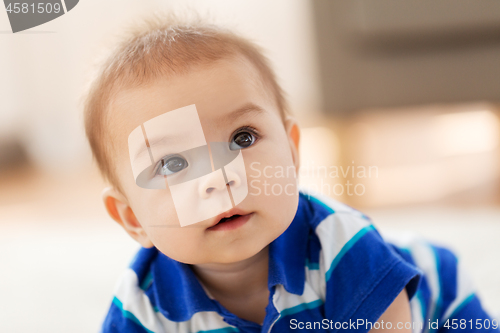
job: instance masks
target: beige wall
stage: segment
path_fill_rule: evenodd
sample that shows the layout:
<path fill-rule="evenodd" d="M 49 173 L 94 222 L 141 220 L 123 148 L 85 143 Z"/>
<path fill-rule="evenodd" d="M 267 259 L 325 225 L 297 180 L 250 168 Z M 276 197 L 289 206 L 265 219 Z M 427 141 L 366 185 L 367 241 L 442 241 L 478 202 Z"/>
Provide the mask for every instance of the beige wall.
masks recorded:
<path fill-rule="evenodd" d="M 38 27 L 16 34 L 4 33 L 0 35 L 0 89 L 2 96 L 0 100 L 0 140 L 11 137 L 18 137 L 25 143 L 31 158 L 39 165 L 49 170 L 65 171 L 89 162 L 90 158 L 84 137 L 79 100 L 82 89 L 88 76 L 88 69 L 94 58 L 127 23 L 149 12 L 160 10 L 187 12 L 191 8 L 239 31 L 263 46 L 275 67 L 281 82 L 289 95 L 293 112 L 300 114 L 318 109 L 319 102 L 309 2 L 304 0 L 254 1 L 225 1 L 209 0 L 197 1 L 123 0 L 86 0 L 80 2 L 74 9 L 62 17 Z M 0 9 L 0 31 L 9 32 L 10 28 L 6 12 Z"/>

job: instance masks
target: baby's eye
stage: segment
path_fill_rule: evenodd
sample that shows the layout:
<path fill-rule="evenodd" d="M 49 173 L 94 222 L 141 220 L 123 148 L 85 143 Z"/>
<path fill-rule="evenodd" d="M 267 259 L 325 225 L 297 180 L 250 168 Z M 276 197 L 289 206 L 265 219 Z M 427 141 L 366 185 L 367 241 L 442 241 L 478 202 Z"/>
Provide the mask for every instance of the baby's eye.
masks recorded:
<path fill-rule="evenodd" d="M 230 143 L 229 148 L 232 150 L 243 149 L 248 147 L 254 144 L 256 140 L 256 136 L 252 133 L 249 131 L 245 130 L 239 132 L 234 135 Z"/>
<path fill-rule="evenodd" d="M 180 156 L 170 156 L 172 157 L 167 157 L 163 158 L 160 162 L 160 165 L 157 171 L 158 176 L 159 175 L 168 175 L 176 173 L 184 169 L 188 166 L 188 162 L 183 158 Z"/>

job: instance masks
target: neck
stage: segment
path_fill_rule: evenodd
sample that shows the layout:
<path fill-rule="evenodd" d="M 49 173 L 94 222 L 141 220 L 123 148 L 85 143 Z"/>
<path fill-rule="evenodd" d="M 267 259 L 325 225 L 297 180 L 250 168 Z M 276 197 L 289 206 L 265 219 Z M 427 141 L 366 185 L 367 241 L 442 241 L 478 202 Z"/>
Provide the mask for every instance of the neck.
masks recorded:
<path fill-rule="evenodd" d="M 191 266 L 193 270 L 205 288 L 216 298 L 233 298 L 247 297 L 267 291 L 268 275 L 268 245 L 265 248 L 255 255 L 247 259 L 238 262 L 227 264 L 218 264 L 214 263 L 194 265 Z"/>

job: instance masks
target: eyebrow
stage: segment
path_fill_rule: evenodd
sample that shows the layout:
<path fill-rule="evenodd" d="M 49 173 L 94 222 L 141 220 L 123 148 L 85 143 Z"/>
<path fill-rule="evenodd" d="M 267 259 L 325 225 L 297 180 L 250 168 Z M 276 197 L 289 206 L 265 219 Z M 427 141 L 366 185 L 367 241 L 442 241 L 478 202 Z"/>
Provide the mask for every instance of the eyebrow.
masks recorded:
<path fill-rule="evenodd" d="M 146 154 L 148 154 L 150 158 L 152 164 L 156 163 L 152 155 L 151 148 L 155 146 L 160 144 L 164 145 L 166 143 L 171 142 L 176 139 L 171 137 L 167 135 L 161 137 L 150 139 L 144 131 L 143 134 L 145 137 L 144 145 L 141 145 L 141 148 L 137 150 L 136 154 L 135 155 L 135 160 L 139 159 L 141 157 Z"/>
<path fill-rule="evenodd" d="M 245 115 L 254 115 L 259 114 L 265 112 L 265 110 L 259 106 L 250 102 L 251 103 L 247 103 L 228 114 L 220 117 L 220 120 L 224 122 L 230 123 L 241 117 Z"/>

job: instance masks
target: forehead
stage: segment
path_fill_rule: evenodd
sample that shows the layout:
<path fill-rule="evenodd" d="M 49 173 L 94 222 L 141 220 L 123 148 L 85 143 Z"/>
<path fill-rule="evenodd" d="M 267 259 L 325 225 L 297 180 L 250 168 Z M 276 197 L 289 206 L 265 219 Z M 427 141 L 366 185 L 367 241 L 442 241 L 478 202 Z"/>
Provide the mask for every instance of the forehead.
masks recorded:
<path fill-rule="evenodd" d="M 258 72 L 248 61 L 241 59 L 232 59 L 230 60 L 222 60 L 203 66 L 199 66 L 193 69 L 186 74 L 162 78 L 156 80 L 139 87 L 120 90 L 110 102 L 107 118 L 109 126 L 108 131 L 116 139 L 126 137 L 139 125 L 153 118 L 168 112 L 190 105 L 195 104 L 203 126 L 211 126 L 210 122 L 223 119 L 231 112 L 247 104 L 256 104 L 267 110 L 272 109 L 277 112 L 273 97 L 270 92 L 265 86 Z"/>

